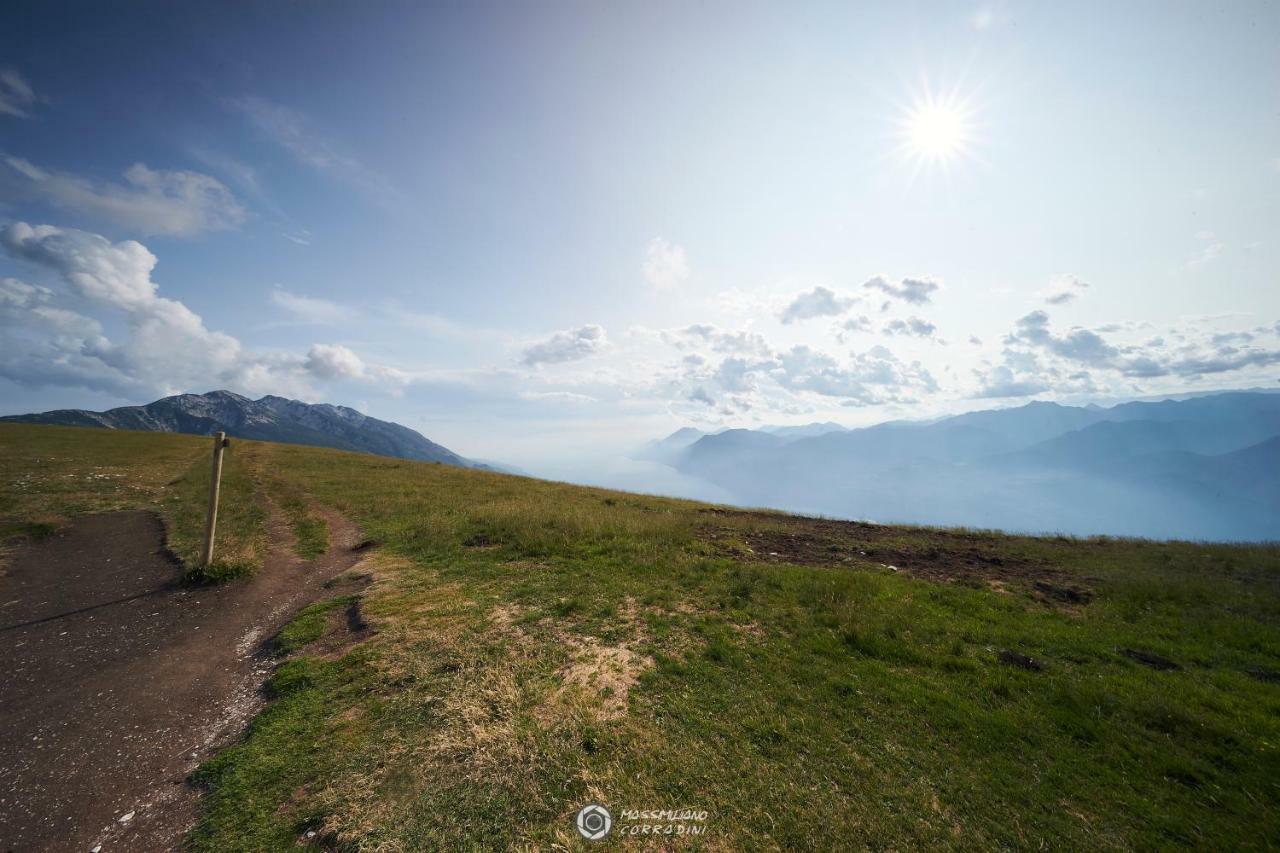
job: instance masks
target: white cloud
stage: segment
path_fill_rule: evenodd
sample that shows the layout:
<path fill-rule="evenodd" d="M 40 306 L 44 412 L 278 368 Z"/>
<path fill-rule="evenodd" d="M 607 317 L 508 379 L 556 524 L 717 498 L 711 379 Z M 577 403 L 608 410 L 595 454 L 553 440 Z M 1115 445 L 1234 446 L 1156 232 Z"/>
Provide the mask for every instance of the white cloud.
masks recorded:
<path fill-rule="evenodd" d="M 271 302 L 288 312 L 301 322 L 316 324 L 335 324 L 351 317 L 352 309 L 328 300 L 296 294 L 278 287 L 271 294 Z"/>
<path fill-rule="evenodd" d="M 124 172 L 125 183 L 97 182 L 66 173 L 48 171 L 20 158 L 2 155 L 9 170 L 0 181 L 0 185 L 13 185 L 20 192 L 59 208 L 77 213 L 145 235 L 189 236 L 205 232 L 235 228 L 245 220 L 247 213 L 227 187 L 214 178 L 197 172 L 153 170 L 138 162 Z"/>
<path fill-rule="evenodd" d="M 396 386 L 405 382 L 405 374 L 392 368 L 366 363 L 344 346 L 316 345 L 305 357 L 283 353 L 256 353 L 245 349 L 235 337 L 206 328 L 202 318 L 181 302 L 161 296 L 151 276 L 158 260 L 145 246 L 132 240 L 113 243 L 98 234 L 46 225 L 34 226 L 19 222 L 0 229 L 0 246 L 15 258 L 56 274 L 74 299 L 90 309 L 124 316 L 126 332 L 119 341 L 108 340 L 98 319 L 53 303 L 61 295 L 48 288 L 6 278 L 0 291 L 0 376 L 32 386 L 69 384 L 137 399 L 217 386 L 249 393 L 274 393 L 314 399 L 316 379 L 354 379 Z"/>
<path fill-rule="evenodd" d="M 1046 290 L 1042 291 L 1041 295 L 1045 303 L 1051 305 L 1061 305 L 1074 300 L 1080 296 L 1084 290 L 1091 286 L 1074 275 L 1066 274 L 1054 278 Z"/>
<path fill-rule="evenodd" d="M 809 291 L 797 294 L 778 316 L 782 324 L 789 324 L 799 320 L 821 317 L 837 316 L 844 313 L 859 300 L 855 297 L 839 296 L 827 287 L 818 286 Z"/>
<path fill-rule="evenodd" d="M 853 353 L 851 362 L 844 365 L 831 356 L 801 344 L 779 355 L 779 369 L 774 373 L 780 385 L 791 390 L 812 392 L 819 395 L 842 398 L 842 405 L 860 406 L 912 401 L 911 391 L 935 392 L 938 387 L 932 375 L 918 362 L 904 363 L 885 347 L 875 346 L 863 353 Z"/>
<path fill-rule="evenodd" d="M 597 398 L 589 395 L 574 392 L 559 390 L 561 391 L 523 391 L 518 394 L 519 398 L 531 402 L 540 402 L 577 404 L 595 402 Z"/>
<path fill-rule="evenodd" d="M 766 340 L 760 334 L 744 330 L 727 330 L 712 324 L 694 324 L 678 329 L 663 330 L 660 335 L 664 341 L 683 350 L 697 349 L 701 348 L 720 353 L 740 354 L 767 356 L 772 352 Z"/>
<path fill-rule="evenodd" d="M 716 406 L 716 401 L 708 392 L 705 388 L 699 386 L 690 392 L 686 398 L 691 402 L 695 402 L 707 406 Z"/>
<path fill-rule="evenodd" d="M 685 251 L 682 246 L 670 242 L 662 237 L 655 237 L 647 244 L 645 258 L 642 267 L 643 275 L 650 285 L 660 290 L 670 290 L 681 284 L 689 278 L 690 270 Z"/>
<path fill-rule="evenodd" d="M 47 288 L 29 284 L 13 278 L 0 279 L 0 326 L 25 326 L 28 332 L 38 331 L 53 334 L 55 338 L 66 343 L 93 341 L 101 337 L 102 329 L 100 322 L 79 313 L 52 305 L 53 293 Z"/>
<path fill-rule="evenodd" d="M 1035 360 L 1038 353 L 1050 361 L 1038 373 L 1053 380 L 1053 388 L 1059 391 L 1061 378 L 1082 368 L 1128 380 L 1148 380 L 1166 377 L 1195 380 L 1203 376 L 1271 367 L 1280 363 L 1280 350 L 1258 344 L 1256 331 L 1218 331 L 1197 327 L 1170 329 L 1165 335 L 1147 336 L 1137 344 L 1103 336 L 1127 331 L 1129 335 L 1142 331 L 1145 325 L 1110 324 L 1095 330 L 1076 326 L 1059 335 L 1052 330 L 1049 316 L 1043 311 L 1034 311 L 1017 320 L 1014 331 L 1004 339 L 1006 363 L 1015 358 Z M 1022 373 L 1034 372 L 1023 368 Z"/>
<path fill-rule="evenodd" d="M 886 324 L 884 328 L 884 334 L 891 336 L 911 336 L 923 338 L 932 338 L 937 330 L 936 325 L 917 317 L 912 316 L 905 320 L 895 319 Z"/>
<path fill-rule="evenodd" d="M 349 379 L 362 377 L 365 373 L 365 365 L 362 359 L 348 347 L 341 345 L 315 344 L 310 348 L 303 367 L 310 373 L 322 379 Z"/>
<path fill-rule="evenodd" d="M 918 305 L 930 302 L 934 293 L 940 289 L 940 283 L 930 278 L 904 278 L 896 285 L 883 276 L 876 276 L 864 283 L 863 287 L 883 292 L 891 298 Z"/>
<path fill-rule="evenodd" d="M 0 114 L 23 118 L 29 117 L 29 110 L 44 99 L 36 92 L 29 82 L 14 68 L 2 68 L 0 72 Z"/>
<path fill-rule="evenodd" d="M 838 343 L 846 343 L 857 334 L 872 331 L 872 320 L 865 315 L 858 315 L 838 324 L 835 329 L 835 337 Z"/>
<path fill-rule="evenodd" d="M 1050 385 L 1036 378 L 1026 378 L 1017 376 L 1009 367 L 1001 365 L 987 370 L 975 371 L 981 385 L 975 396 L 981 398 L 1004 398 L 1034 396 L 1050 390 Z"/>
<path fill-rule="evenodd" d="M 573 329 L 557 332 L 545 340 L 531 344 L 524 349 L 521 360 L 525 365 L 534 366 L 573 361 L 589 357 L 601 351 L 607 342 L 605 330 L 598 325 L 590 324 Z"/>

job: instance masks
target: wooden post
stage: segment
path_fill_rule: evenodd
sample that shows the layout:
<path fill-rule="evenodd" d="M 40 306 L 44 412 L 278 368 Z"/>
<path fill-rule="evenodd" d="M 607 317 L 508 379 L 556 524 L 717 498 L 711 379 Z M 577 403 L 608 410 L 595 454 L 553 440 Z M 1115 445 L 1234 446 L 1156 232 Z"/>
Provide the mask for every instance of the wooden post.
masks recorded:
<path fill-rule="evenodd" d="M 224 450 L 228 443 L 224 432 L 215 432 L 214 439 L 209 500 L 202 564 L 203 568 L 208 568 L 212 562 L 219 497 L 221 474 Z"/>

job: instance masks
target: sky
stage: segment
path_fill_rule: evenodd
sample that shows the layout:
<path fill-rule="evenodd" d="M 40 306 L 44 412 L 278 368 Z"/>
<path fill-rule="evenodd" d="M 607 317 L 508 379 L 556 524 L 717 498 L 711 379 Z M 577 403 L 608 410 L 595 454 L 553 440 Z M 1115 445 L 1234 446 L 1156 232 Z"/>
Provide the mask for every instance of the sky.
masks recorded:
<path fill-rule="evenodd" d="M 218 388 L 341 404 L 410 426 L 459 453 L 549 472 L 618 454 L 686 424 L 711 429 L 832 420 L 849 426 L 1045 400 L 1078 402 L 1227 388 L 1276 387 L 1280 371 L 1280 3 L 1252 3 L 404 3 L 18 3 L 0 9 L 0 413 L 118 406 Z"/>

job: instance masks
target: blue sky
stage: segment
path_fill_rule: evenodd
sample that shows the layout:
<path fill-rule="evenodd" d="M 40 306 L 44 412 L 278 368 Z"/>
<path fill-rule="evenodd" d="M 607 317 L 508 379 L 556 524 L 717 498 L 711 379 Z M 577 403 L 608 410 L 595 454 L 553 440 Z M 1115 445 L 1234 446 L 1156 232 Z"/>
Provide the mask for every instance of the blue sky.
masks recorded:
<path fill-rule="evenodd" d="M 686 424 L 713 427 L 834 420 L 855 424 L 1047 399 L 1073 401 L 1277 384 L 1280 364 L 1280 7 L 1273 3 L 976 4 L 730 3 L 318 4 L 18 3 L 0 12 L 0 409 L 7 413 L 66 406 L 100 408 L 219 387 L 342 403 L 412 426 L 459 452 L 527 466 L 608 454 Z"/>

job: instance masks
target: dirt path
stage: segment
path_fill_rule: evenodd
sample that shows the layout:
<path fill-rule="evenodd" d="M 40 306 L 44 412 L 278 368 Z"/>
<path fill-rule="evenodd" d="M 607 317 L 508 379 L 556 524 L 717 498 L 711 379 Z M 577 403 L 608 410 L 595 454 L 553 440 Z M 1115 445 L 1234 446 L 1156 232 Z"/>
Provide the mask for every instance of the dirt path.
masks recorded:
<path fill-rule="evenodd" d="M 81 517 L 56 535 L 19 551 L 0 580 L 0 823 L 0 851 L 172 850 L 197 816 L 198 793 L 184 781 L 200 760 L 240 733 L 261 705 L 260 687 L 274 665 L 265 644 L 300 606 L 329 594 L 323 584 L 357 563 L 358 529 L 340 516 L 326 512 L 332 540 L 328 554 L 307 564 L 292 555 L 289 531 L 276 511 L 269 522 L 272 544 L 263 569 L 250 579 L 217 587 L 194 588 L 177 585 L 178 568 L 162 553 L 162 526 L 152 513 L 127 512 Z"/>

